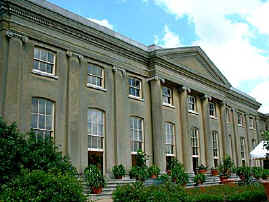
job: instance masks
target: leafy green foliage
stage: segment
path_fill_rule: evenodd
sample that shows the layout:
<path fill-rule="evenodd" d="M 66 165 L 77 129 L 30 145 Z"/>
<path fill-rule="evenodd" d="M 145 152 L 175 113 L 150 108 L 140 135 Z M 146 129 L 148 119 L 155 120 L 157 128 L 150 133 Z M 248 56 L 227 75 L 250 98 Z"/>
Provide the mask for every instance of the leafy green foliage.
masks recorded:
<path fill-rule="evenodd" d="M 130 177 L 132 178 L 136 178 L 138 180 L 142 181 L 146 180 L 149 176 L 149 174 L 147 168 L 148 167 L 142 167 L 134 166 L 134 168 L 133 166 L 129 172 Z"/>
<path fill-rule="evenodd" d="M 126 172 L 126 171 L 123 165 L 121 164 L 119 165 L 115 165 L 112 169 L 113 174 L 115 178 L 119 178 L 120 177 L 125 176 Z"/>
<path fill-rule="evenodd" d="M 148 170 L 149 176 L 151 176 L 155 175 L 157 177 L 160 173 L 160 168 L 155 165 L 153 165 L 149 167 Z"/>
<path fill-rule="evenodd" d="M 261 167 L 252 167 L 251 170 L 252 175 L 257 179 L 258 179 L 262 178 L 263 170 Z"/>
<path fill-rule="evenodd" d="M 113 201 L 116 202 L 123 202 L 127 201 L 136 202 L 145 202 L 152 201 L 157 202 L 170 201 L 177 202 L 186 201 L 186 195 L 181 187 L 177 185 L 170 183 L 166 183 L 162 185 L 158 186 L 153 186 L 145 187 L 142 182 L 138 182 L 131 184 L 117 187 L 117 188 L 113 193 Z"/>
<path fill-rule="evenodd" d="M 4 175 L 0 175 L 0 183 L 3 184 L 8 182 L 15 177 L 16 177 L 22 168 L 30 170 L 42 170 L 47 171 L 50 169 L 56 173 L 60 172 L 64 173 L 68 172 L 69 174 L 73 176 L 77 175 L 77 170 L 74 168 L 66 157 L 62 157 L 61 153 L 57 151 L 58 148 L 54 145 L 53 141 L 49 139 L 46 142 L 35 137 L 37 135 L 32 132 L 25 134 L 21 134 L 18 130 L 16 124 L 14 123 L 8 126 L 0 116 L 0 172 Z"/>
<path fill-rule="evenodd" d="M 196 184 L 201 184 L 205 182 L 206 178 L 207 177 L 203 174 L 199 173 L 195 175 L 194 179 L 193 179 Z"/>
<path fill-rule="evenodd" d="M 247 184 L 248 184 L 252 181 L 250 180 L 251 178 L 251 171 L 250 167 L 246 167 L 245 166 L 241 167 L 238 167 L 234 170 L 236 170 L 236 173 L 240 178 L 242 182 L 242 183 Z"/>
<path fill-rule="evenodd" d="M 262 136 L 264 140 L 264 144 L 263 145 L 268 152 L 269 150 L 269 131 L 264 131 L 264 134 L 263 132 Z"/>
<path fill-rule="evenodd" d="M 159 186 L 151 186 L 145 187 L 142 182 L 138 182 L 131 184 L 117 187 L 117 188 L 113 193 L 113 198 L 114 202 L 124 202 L 128 201 L 133 202 L 147 202 L 151 201 L 164 202 L 162 201 L 171 202 L 238 202 L 236 201 L 245 202 L 261 202 L 266 201 L 266 195 L 263 186 L 259 184 L 255 185 L 251 185 L 239 186 L 236 185 L 232 187 L 228 185 L 215 186 L 195 188 L 183 189 L 181 186 L 168 182 Z"/>
<path fill-rule="evenodd" d="M 220 175 L 228 177 L 230 177 L 233 169 L 234 169 L 234 164 L 233 162 L 229 156 L 227 156 L 227 157 L 223 159 L 223 161 L 218 167 L 218 169 L 220 173 Z"/>
<path fill-rule="evenodd" d="M 84 176 L 87 183 L 91 189 L 95 188 L 104 187 L 105 183 L 105 180 L 103 175 L 99 169 L 94 165 L 89 165 L 84 171 Z"/>
<path fill-rule="evenodd" d="M 174 162 L 173 165 L 171 172 L 171 176 L 174 181 L 178 184 L 183 185 L 187 183 L 188 183 L 188 174 L 186 174 L 184 168 L 183 164 L 182 164 L 178 162 Z"/>
<path fill-rule="evenodd" d="M 3 186 L 3 189 L 0 195 L 0 200 L 7 201 L 49 201 L 53 202 L 68 201 L 75 201 L 79 202 L 86 201 L 86 197 L 83 195 L 83 191 L 79 181 L 78 181 L 76 177 L 66 174 L 58 173 L 56 174 L 39 170 L 35 170 L 31 171 L 22 169 L 20 174 L 9 183 Z"/>
<path fill-rule="evenodd" d="M 146 167 L 147 156 L 146 153 L 145 153 L 141 150 L 140 149 L 136 152 L 138 153 L 135 155 L 136 162 L 136 166 L 141 167 Z"/>

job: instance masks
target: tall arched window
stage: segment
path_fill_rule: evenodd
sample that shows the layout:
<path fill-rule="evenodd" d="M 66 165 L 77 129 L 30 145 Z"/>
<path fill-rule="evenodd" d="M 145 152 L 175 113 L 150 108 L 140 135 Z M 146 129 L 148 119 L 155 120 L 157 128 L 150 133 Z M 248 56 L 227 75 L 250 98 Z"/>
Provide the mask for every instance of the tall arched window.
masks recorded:
<path fill-rule="evenodd" d="M 216 131 L 212 131 L 213 148 L 213 153 L 214 163 L 215 169 L 218 165 L 219 153 L 219 147 L 218 132 Z"/>
<path fill-rule="evenodd" d="M 88 147 L 89 151 L 103 151 L 104 147 L 104 112 L 100 110 L 94 109 L 88 109 Z"/>
<path fill-rule="evenodd" d="M 166 151 L 166 155 L 174 156 L 175 154 L 175 137 L 174 133 L 175 127 L 174 129 L 174 124 L 166 122 L 164 126 L 165 130 L 165 137 Z"/>
<path fill-rule="evenodd" d="M 130 131 L 131 147 L 131 151 L 132 153 L 136 153 L 139 149 L 143 151 L 143 119 L 136 117 L 130 117 L 129 122 L 130 120 Z"/>
<path fill-rule="evenodd" d="M 42 98 L 32 98 L 32 120 L 31 127 L 38 136 L 36 136 L 40 138 L 43 139 L 49 138 L 54 136 L 54 103 L 46 99 Z"/>
<path fill-rule="evenodd" d="M 198 128 L 193 128 L 191 134 L 192 151 L 193 168 L 194 171 L 196 171 L 196 169 L 197 169 L 199 165 L 198 166 L 199 152 L 199 132 Z"/>

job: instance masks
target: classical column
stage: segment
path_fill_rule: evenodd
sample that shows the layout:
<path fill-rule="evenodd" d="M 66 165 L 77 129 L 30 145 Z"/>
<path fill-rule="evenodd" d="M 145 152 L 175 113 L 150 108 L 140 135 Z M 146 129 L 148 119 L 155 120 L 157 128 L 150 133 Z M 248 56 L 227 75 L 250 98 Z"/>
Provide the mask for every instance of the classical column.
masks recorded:
<path fill-rule="evenodd" d="M 220 136 L 222 139 L 222 141 L 223 145 L 222 145 L 224 157 L 227 156 L 233 157 L 232 156 L 232 152 L 231 150 L 229 137 L 227 133 L 227 125 L 226 108 L 226 104 L 223 102 L 221 102 L 220 107 L 220 112 L 221 132 Z"/>
<path fill-rule="evenodd" d="M 163 120 L 162 107 L 161 109 L 162 103 L 162 96 L 161 79 L 157 76 L 156 76 L 151 79 L 150 78 L 151 96 L 151 104 L 152 118 L 153 148 L 153 162 L 162 170 L 160 171 L 165 171 L 166 167 L 165 145 L 165 140 L 163 124 Z"/>
<path fill-rule="evenodd" d="M 201 98 L 202 104 L 202 108 L 203 124 L 203 128 L 205 140 L 205 148 L 206 160 L 208 168 L 210 168 L 214 167 L 213 152 L 213 141 L 210 128 L 209 113 L 209 104 L 208 100 L 212 98 L 211 97 L 207 95 L 205 95 Z"/>
<path fill-rule="evenodd" d="M 82 172 L 81 165 L 81 132 L 80 128 L 81 124 L 80 98 L 80 94 L 81 66 L 81 61 L 82 57 L 69 51 L 68 50 L 67 55 L 69 57 L 68 70 L 68 89 L 69 89 L 67 97 L 68 97 L 68 104 L 67 102 L 68 107 L 67 114 L 68 112 L 67 127 L 68 127 L 67 131 L 67 135 L 68 155 L 71 159 L 73 165 L 77 168 L 79 172 Z"/>
<path fill-rule="evenodd" d="M 251 161 L 249 153 L 251 152 L 252 143 L 251 140 L 250 136 L 249 121 L 249 114 L 244 114 L 246 122 L 246 149 L 245 147 L 246 151 L 245 153 L 246 157 L 246 164 L 249 166 L 251 166 Z"/>
<path fill-rule="evenodd" d="M 115 117 L 114 121 L 115 125 L 115 146 L 116 144 L 115 153 L 115 158 L 116 164 L 123 164 L 127 169 L 131 168 L 131 155 L 130 134 L 129 130 L 130 126 L 129 124 L 128 109 L 128 79 L 125 70 L 117 67 L 113 67 L 114 75 L 114 81 L 115 97 L 114 96 L 115 103 Z"/>
<path fill-rule="evenodd" d="M 6 31 L 6 35 L 9 40 L 8 43 L 8 56 L 6 65 L 6 76 L 6 80 L 4 88 L 5 88 L 3 95 L 4 95 L 3 114 L 4 119 L 10 123 L 15 121 L 20 124 L 20 106 L 21 98 L 22 78 L 22 74 L 23 54 L 23 45 L 28 39 L 27 37 L 11 31 Z"/>
<path fill-rule="evenodd" d="M 241 158 L 240 154 L 241 156 L 240 143 L 240 139 L 238 133 L 238 122 L 237 118 L 238 120 L 237 112 L 233 107 L 232 109 L 232 117 L 233 129 L 234 141 L 235 157 L 235 162 L 236 166 L 241 166 L 241 162 L 242 163 L 240 160 Z"/>
<path fill-rule="evenodd" d="M 183 161 L 186 172 L 191 173 L 193 172 L 192 163 L 192 152 L 191 137 L 188 115 L 189 117 L 188 108 L 188 91 L 189 89 L 185 87 L 181 87 L 183 88 L 179 89 L 180 93 L 180 101 L 181 117 L 181 121 L 183 140 Z"/>

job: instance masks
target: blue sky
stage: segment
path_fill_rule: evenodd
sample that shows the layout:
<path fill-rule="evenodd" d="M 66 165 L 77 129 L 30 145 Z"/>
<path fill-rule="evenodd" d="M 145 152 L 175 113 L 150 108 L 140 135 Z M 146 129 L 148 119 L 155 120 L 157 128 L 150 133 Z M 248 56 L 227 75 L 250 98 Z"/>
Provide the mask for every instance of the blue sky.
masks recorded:
<path fill-rule="evenodd" d="M 156 44 L 166 48 L 184 46 L 199 45 L 206 53 L 231 83 L 235 87 L 243 91 L 256 98 L 263 105 L 259 111 L 269 114 L 269 93 L 265 93 L 269 91 L 269 26 L 268 22 L 269 16 L 269 0 L 227 0 L 223 1 L 209 0 L 198 1 L 192 0 L 89 0 L 48 0 L 57 5 L 82 16 L 88 18 L 121 34 L 146 45 Z"/>

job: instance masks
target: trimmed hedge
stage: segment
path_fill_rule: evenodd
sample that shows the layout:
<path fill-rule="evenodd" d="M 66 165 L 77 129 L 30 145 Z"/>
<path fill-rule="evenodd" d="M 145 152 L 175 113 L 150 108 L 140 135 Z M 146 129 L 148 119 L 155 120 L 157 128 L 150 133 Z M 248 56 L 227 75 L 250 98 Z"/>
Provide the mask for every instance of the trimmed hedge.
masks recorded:
<path fill-rule="evenodd" d="M 122 202 L 129 201 L 135 202 L 142 201 L 140 202 L 153 201 L 180 202 L 244 202 L 262 202 L 266 201 L 266 195 L 263 186 L 259 184 L 239 186 L 237 185 L 232 186 L 228 185 L 223 185 L 207 187 L 200 187 L 187 189 L 183 189 L 181 186 L 168 182 L 162 185 L 158 186 L 150 186 L 146 187 L 140 182 L 136 183 L 119 187 L 113 192 L 113 198 L 114 202 Z"/>

